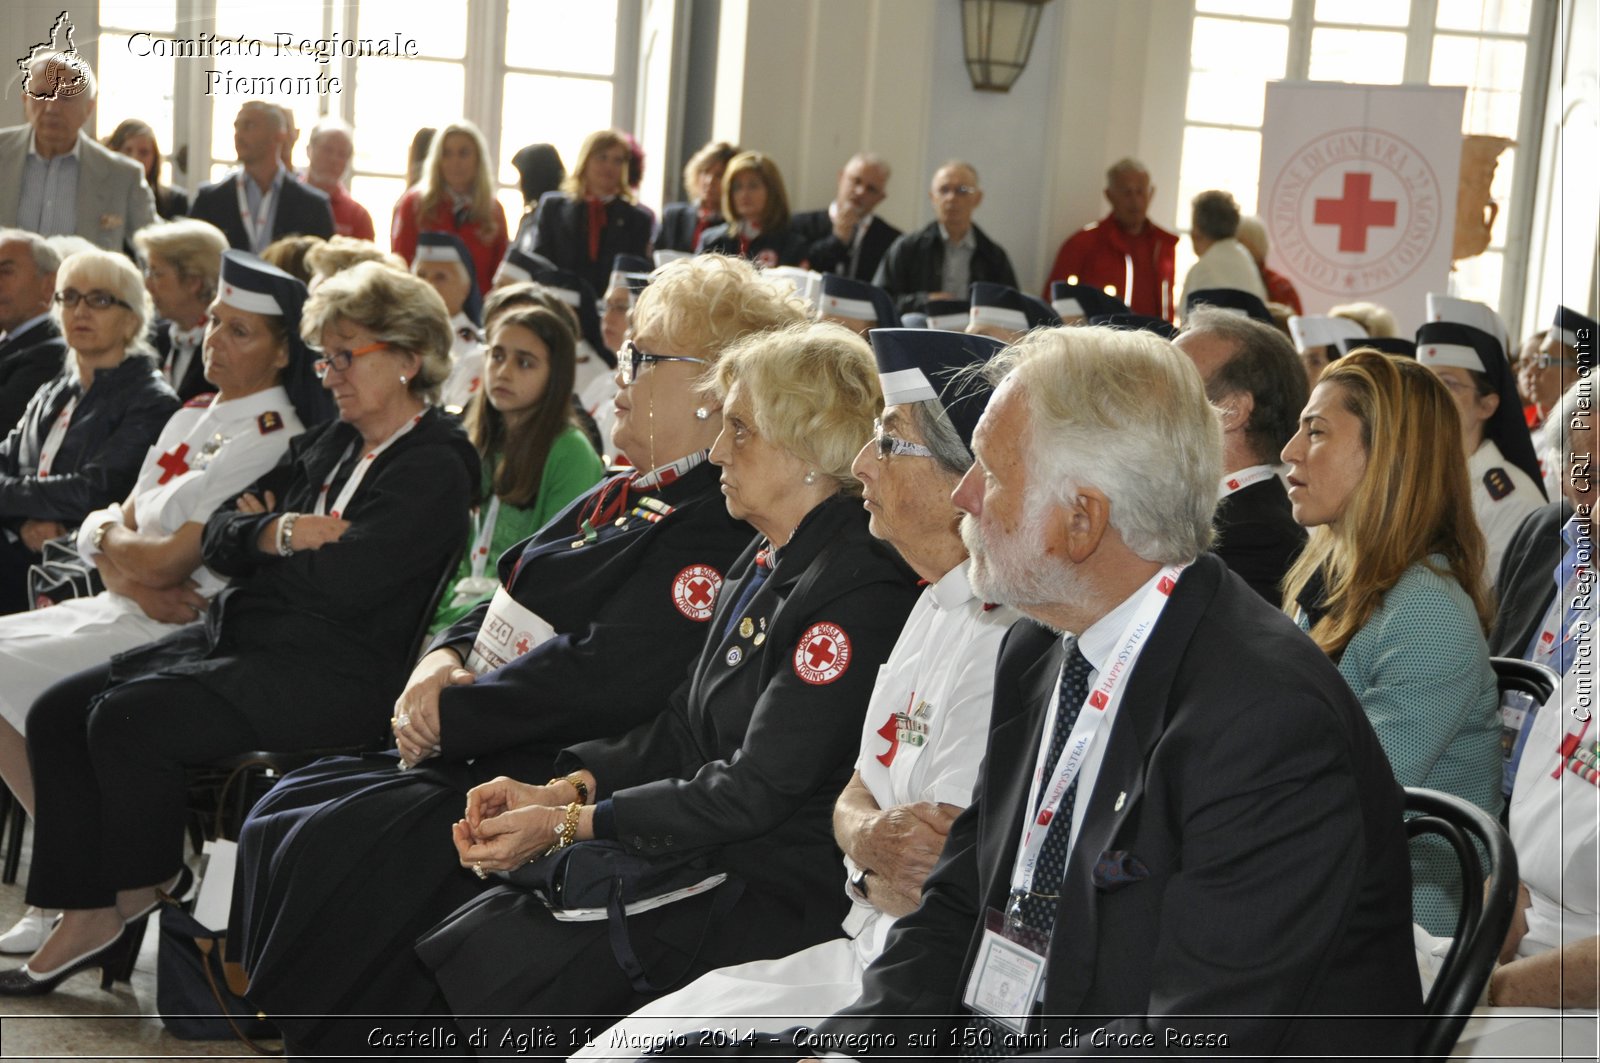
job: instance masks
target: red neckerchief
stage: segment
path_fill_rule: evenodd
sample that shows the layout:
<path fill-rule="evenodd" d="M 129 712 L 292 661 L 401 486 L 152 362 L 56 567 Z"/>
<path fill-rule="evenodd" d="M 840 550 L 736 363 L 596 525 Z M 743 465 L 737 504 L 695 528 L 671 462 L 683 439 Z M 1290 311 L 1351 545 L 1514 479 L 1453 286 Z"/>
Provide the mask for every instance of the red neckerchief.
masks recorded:
<path fill-rule="evenodd" d="M 587 231 L 588 245 L 588 257 L 592 262 L 599 259 L 601 236 L 605 222 L 605 203 L 598 197 L 590 196 L 586 198 L 588 227 Z"/>

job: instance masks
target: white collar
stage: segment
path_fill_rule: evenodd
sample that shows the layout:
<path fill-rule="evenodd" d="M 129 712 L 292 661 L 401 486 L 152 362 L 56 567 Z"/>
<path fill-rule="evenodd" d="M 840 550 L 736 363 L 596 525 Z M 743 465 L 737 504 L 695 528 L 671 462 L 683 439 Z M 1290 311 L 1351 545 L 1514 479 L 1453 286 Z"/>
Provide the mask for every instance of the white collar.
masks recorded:
<path fill-rule="evenodd" d="M 253 419 L 270 410 L 287 410 L 292 408 L 288 394 L 283 386 L 275 385 L 236 399 L 224 401 L 214 401 L 209 408 L 214 416 L 222 420 L 240 422 Z"/>
<path fill-rule="evenodd" d="M 960 240 L 952 240 L 948 231 L 942 224 L 936 223 L 942 239 L 945 244 L 966 248 L 975 248 L 976 242 L 975 237 L 976 227 L 972 225 Z"/>
<path fill-rule="evenodd" d="M 280 157 L 277 161 L 275 173 L 266 190 L 262 191 L 253 178 L 243 166 L 239 168 L 237 176 L 239 181 L 247 188 L 254 188 L 263 194 L 277 188 L 287 175 L 287 170 Z"/>
<path fill-rule="evenodd" d="M 38 150 L 36 133 L 30 134 L 29 154 L 44 161 L 52 162 L 58 159 L 66 158 L 81 159 L 80 149 L 83 135 L 80 131 L 70 150 L 49 160 L 45 160 Z"/>
<path fill-rule="evenodd" d="M 1166 567 L 1162 566 L 1159 571 L 1109 612 L 1094 623 L 1077 638 L 1077 646 L 1096 673 L 1103 671 L 1108 656 L 1117 648 L 1116 644 L 1146 594 L 1152 589 Z"/>
<path fill-rule="evenodd" d="M 971 562 L 968 558 L 953 568 L 937 581 L 930 586 L 930 596 L 935 606 L 942 611 L 954 611 L 977 597 L 970 585 L 969 571 Z"/>
<path fill-rule="evenodd" d="M 9 340 L 25 333 L 49 317 L 51 313 L 47 310 L 20 323 L 16 328 L 9 330 L 0 330 L 0 335 L 4 335 Z"/>

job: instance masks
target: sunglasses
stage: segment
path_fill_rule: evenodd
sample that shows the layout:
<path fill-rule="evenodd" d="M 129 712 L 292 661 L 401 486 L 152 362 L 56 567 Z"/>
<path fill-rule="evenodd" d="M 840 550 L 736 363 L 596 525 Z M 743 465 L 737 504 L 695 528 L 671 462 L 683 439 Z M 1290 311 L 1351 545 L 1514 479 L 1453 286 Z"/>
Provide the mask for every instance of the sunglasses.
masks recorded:
<path fill-rule="evenodd" d="M 891 455 L 902 455 L 924 457 L 934 457 L 933 451 L 927 447 L 885 433 L 881 418 L 876 418 L 873 425 L 874 433 L 873 440 L 876 446 L 876 453 L 880 461 L 887 461 Z"/>

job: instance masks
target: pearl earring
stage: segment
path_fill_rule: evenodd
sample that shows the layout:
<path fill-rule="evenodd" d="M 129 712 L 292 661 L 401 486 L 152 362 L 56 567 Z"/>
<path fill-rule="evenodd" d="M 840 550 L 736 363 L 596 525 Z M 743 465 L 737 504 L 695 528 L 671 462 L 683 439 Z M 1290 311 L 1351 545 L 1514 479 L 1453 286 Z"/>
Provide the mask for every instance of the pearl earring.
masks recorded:
<path fill-rule="evenodd" d="M 694 415 L 697 420 L 704 421 L 708 420 L 710 416 L 710 410 L 702 405 L 694 410 Z"/>
<path fill-rule="evenodd" d="M 403 385 L 407 384 L 408 380 L 406 375 L 402 374 L 399 378 L 399 382 Z"/>
<path fill-rule="evenodd" d="M 817 479 L 817 474 L 815 470 L 808 470 L 803 479 L 803 482 L 808 485 L 814 485 Z"/>

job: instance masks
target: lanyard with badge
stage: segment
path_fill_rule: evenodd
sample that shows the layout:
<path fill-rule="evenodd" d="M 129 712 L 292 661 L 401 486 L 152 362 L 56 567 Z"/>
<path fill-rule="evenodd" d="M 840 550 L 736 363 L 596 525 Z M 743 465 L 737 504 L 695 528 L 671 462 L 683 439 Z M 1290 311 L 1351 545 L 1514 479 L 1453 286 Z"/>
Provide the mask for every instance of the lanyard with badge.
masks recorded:
<path fill-rule="evenodd" d="M 316 515 L 329 514 L 336 518 L 341 517 L 348 503 L 376 459 L 380 455 L 419 423 L 423 415 L 419 414 L 380 444 L 364 454 L 352 472 L 330 508 L 327 503 L 333 480 L 338 470 L 349 458 L 355 448 L 354 443 L 347 447 L 321 487 L 314 511 Z"/>
<path fill-rule="evenodd" d="M 1226 498 L 1252 485 L 1273 478 L 1277 473 L 1272 465 L 1258 465 L 1227 475 L 1222 480 L 1220 498 Z"/>
<path fill-rule="evenodd" d="M 49 475 L 51 461 L 63 444 L 80 396 L 73 395 L 58 415 L 51 427 L 41 447 L 37 469 L 37 475 L 42 478 Z"/>
<path fill-rule="evenodd" d="M 480 508 L 474 515 L 477 531 L 470 556 L 470 574 L 456 583 L 450 607 L 455 608 L 475 602 L 483 596 L 496 590 L 500 585 L 499 579 L 485 575 L 495 528 L 500 508 L 500 497 L 494 494 L 486 506 Z"/>
<path fill-rule="evenodd" d="M 258 253 L 264 246 L 261 242 L 262 235 L 268 233 L 268 218 L 272 208 L 272 203 L 278 189 L 278 182 L 276 178 L 262 194 L 260 204 L 254 215 L 249 210 L 245 188 L 245 182 L 253 179 L 242 171 L 236 183 L 236 194 L 242 223 L 246 231 L 251 250 Z"/>
<path fill-rule="evenodd" d="M 1016 856 L 1006 912 L 987 912 L 985 933 L 962 1000 L 969 1008 L 1018 1033 L 1024 1033 L 1034 1000 L 1039 999 L 1044 978 L 1048 935 L 1021 923 L 1022 900 L 1033 892 L 1034 878 L 1051 824 L 1104 726 L 1126 692 L 1125 683 L 1148 636 L 1163 611 L 1185 565 L 1174 565 L 1164 568 L 1136 608 L 1113 653 L 1086 698 L 1048 783 L 1045 778 L 1050 742 L 1059 712 L 1059 697 L 1053 698 L 1045 719 L 1027 807 L 1030 813 Z M 1071 830 L 1071 823 L 1061 823 L 1060 829 Z"/>

